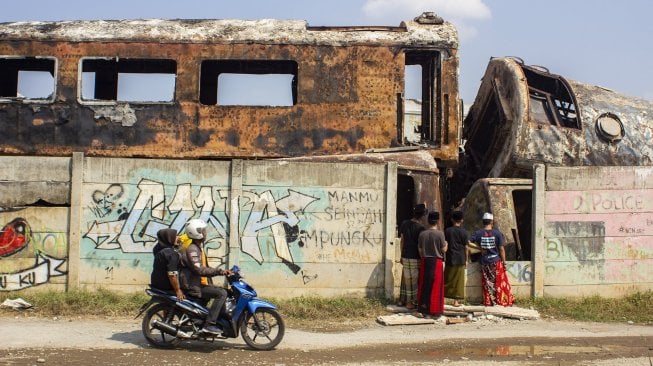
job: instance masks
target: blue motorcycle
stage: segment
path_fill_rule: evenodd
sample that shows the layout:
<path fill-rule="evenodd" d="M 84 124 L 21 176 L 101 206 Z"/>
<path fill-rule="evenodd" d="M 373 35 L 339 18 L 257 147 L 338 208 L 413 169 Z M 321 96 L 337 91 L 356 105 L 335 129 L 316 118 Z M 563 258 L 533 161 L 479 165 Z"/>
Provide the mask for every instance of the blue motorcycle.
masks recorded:
<path fill-rule="evenodd" d="M 229 285 L 228 296 L 223 309 L 216 324 L 223 330 L 222 334 L 205 333 L 200 330 L 210 312 L 203 303 L 187 299 L 180 301 L 172 294 L 152 288 L 147 289 L 146 293 L 151 296 L 151 300 L 142 306 L 137 317 L 145 312 L 142 324 L 142 332 L 149 343 L 158 348 L 172 348 L 177 346 L 184 340 L 203 340 L 212 341 L 216 339 L 237 338 L 240 334 L 247 345 L 256 350 L 271 350 L 279 344 L 284 336 L 285 326 L 282 318 L 274 305 L 266 301 L 256 298 L 257 294 L 255 290 L 243 280 L 238 267 L 234 266 L 231 270 L 232 274 L 227 277 Z"/>

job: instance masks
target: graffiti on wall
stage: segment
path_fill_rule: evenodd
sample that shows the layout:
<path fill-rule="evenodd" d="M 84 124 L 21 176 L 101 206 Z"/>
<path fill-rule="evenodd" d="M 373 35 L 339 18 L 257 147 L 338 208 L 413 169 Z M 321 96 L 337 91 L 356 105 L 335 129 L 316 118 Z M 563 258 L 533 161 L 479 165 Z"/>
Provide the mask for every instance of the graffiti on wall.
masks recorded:
<path fill-rule="evenodd" d="M 241 250 L 261 265 L 264 261 L 259 240 L 259 233 L 264 229 L 268 228 L 272 231 L 275 253 L 294 273 L 298 272 L 299 268 L 293 259 L 289 244 L 297 239 L 296 234 L 299 221 L 296 213 L 305 209 L 318 198 L 292 190 L 288 190 L 288 195 L 275 200 L 270 190 L 258 194 L 251 192 L 244 191 L 241 198 L 249 202 L 243 206 L 250 208 L 248 217 L 240 241 Z"/>
<path fill-rule="evenodd" d="M 27 288 L 44 284 L 49 282 L 51 277 L 61 276 L 67 274 L 63 269 L 67 260 L 60 259 L 50 256 L 39 250 L 34 253 L 34 261 L 12 271 L 0 272 L 0 291 L 11 291 L 22 290 Z M 26 250 L 33 240 L 33 235 L 29 223 L 23 218 L 17 217 L 3 227 L 0 233 L 0 257 L 7 258 L 11 258 Z M 46 234 L 44 241 L 50 242 L 54 234 Z M 29 262 L 32 259 L 26 258 Z"/>
<path fill-rule="evenodd" d="M 105 250 L 119 250 L 124 253 L 150 253 L 156 242 L 156 234 L 160 229 L 171 228 L 181 232 L 187 220 L 198 218 L 208 222 L 209 228 L 206 245 L 213 248 L 226 245 L 228 222 L 226 205 L 229 192 L 209 186 L 196 187 L 197 194 L 193 194 L 193 187 L 190 183 L 177 185 L 171 198 L 167 197 L 164 183 L 143 178 L 137 185 L 138 191 L 133 199 L 133 203 L 129 204 L 124 187 L 118 184 L 109 184 L 105 190 L 95 190 L 92 194 L 92 206 L 88 208 L 95 216 L 88 230 L 82 237 L 92 242 L 96 249 Z M 271 191 L 259 192 L 243 191 L 241 196 L 234 199 L 238 208 L 233 219 L 239 222 L 241 214 L 246 217 L 244 227 L 240 236 L 240 249 L 260 264 L 265 260 L 261 250 L 260 233 L 268 228 L 272 233 L 276 256 L 296 273 L 300 269 L 296 266 L 288 243 L 293 240 L 299 220 L 296 213 L 303 210 L 318 198 L 289 189 L 285 196 L 275 198 Z M 240 213 L 244 209 L 249 209 L 249 214 Z M 223 255 L 229 255 L 225 250 Z"/>

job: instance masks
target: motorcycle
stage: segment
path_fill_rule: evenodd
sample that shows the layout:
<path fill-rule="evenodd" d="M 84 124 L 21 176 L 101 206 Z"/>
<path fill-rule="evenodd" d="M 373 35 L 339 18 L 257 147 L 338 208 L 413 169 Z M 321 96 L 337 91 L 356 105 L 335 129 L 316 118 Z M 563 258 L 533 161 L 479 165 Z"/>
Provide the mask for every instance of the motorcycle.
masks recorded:
<path fill-rule="evenodd" d="M 239 267 L 235 266 L 231 270 L 232 274 L 227 277 L 229 285 L 227 298 L 225 304 L 216 324 L 223 330 L 222 334 L 218 334 L 202 332 L 202 328 L 209 312 L 205 305 L 198 302 L 187 299 L 180 301 L 175 295 L 153 288 L 146 289 L 146 293 L 151 296 L 150 300 L 142 306 L 136 318 L 145 312 L 142 324 L 142 332 L 149 343 L 158 348 L 171 348 L 175 347 L 185 340 L 201 340 L 212 341 L 216 339 L 237 338 L 240 334 L 247 345 L 256 350 L 270 350 L 276 347 L 282 340 L 285 330 L 284 322 L 275 305 L 257 298 L 257 293 L 250 285 L 243 281 Z"/>

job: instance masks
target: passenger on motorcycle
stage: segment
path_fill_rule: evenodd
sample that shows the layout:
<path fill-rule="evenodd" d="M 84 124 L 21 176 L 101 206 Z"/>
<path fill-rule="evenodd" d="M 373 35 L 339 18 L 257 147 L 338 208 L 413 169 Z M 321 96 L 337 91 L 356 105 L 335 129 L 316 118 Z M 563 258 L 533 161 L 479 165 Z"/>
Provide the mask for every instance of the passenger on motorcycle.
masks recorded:
<path fill-rule="evenodd" d="M 185 299 L 185 296 L 181 289 L 178 276 L 179 272 L 179 268 L 181 261 L 181 255 L 179 252 L 179 243 L 176 239 L 177 231 L 173 229 L 162 229 L 157 232 L 158 242 L 153 249 L 154 259 L 150 285 L 154 288 L 168 292 L 174 292 L 176 296 L 180 301 Z"/>
<path fill-rule="evenodd" d="M 218 335 L 223 331 L 215 324 L 227 297 L 227 293 L 225 289 L 213 285 L 210 277 L 221 275 L 229 276 L 232 271 L 209 267 L 207 259 L 202 247 L 206 237 L 207 223 L 199 219 L 192 219 L 187 223 L 185 231 L 187 236 L 192 240 L 183 253 L 182 258 L 181 287 L 187 295 L 201 299 L 205 305 L 213 298 L 213 301 L 209 309 L 209 315 L 201 331 Z"/>

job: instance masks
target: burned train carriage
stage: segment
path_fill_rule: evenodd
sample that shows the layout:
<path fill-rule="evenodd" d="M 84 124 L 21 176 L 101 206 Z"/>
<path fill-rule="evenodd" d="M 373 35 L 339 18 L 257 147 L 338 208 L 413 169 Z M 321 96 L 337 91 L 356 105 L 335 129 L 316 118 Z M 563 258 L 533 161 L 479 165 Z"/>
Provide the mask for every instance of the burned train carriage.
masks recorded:
<path fill-rule="evenodd" d="M 356 153 L 408 144 L 425 146 L 438 161 L 451 162 L 457 160 L 460 119 L 457 78 L 457 33 L 451 24 L 429 14 L 395 27 L 310 27 L 305 21 L 173 20 L 26 22 L 0 24 L 0 118 L 4 132 L 0 140 L 0 153 L 24 155 L 67 155 L 77 150 L 89 156 L 199 158 L 252 157 L 264 158 Z M 413 64 L 420 69 L 421 119 L 410 134 L 404 133 L 404 71 Z"/>
<path fill-rule="evenodd" d="M 646 100 L 624 96 L 604 88 L 573 81 L 551 73 L 542 67 L 524 65 L 523 61 L 513 58 L 495 58 L 490 61 L 475 101 L 464 122 L 465 156 L 458 171 L 459 184 L 464 194 L 471 184 L 479 178 L 531 178 L 533 164 L 540 163 L 555 166 L 650 166 L 653 161 L 653 146 L 649 143 L 653 130 L 651 119 L 653 115 L 653 103 Z"/>

